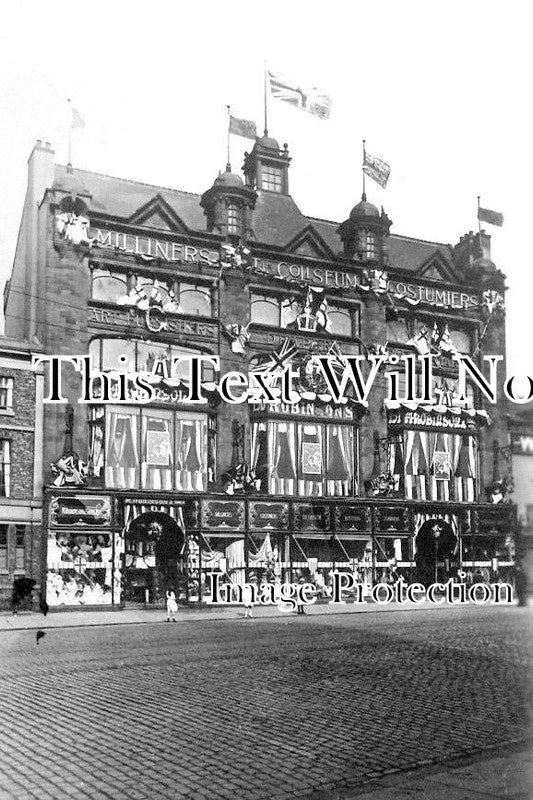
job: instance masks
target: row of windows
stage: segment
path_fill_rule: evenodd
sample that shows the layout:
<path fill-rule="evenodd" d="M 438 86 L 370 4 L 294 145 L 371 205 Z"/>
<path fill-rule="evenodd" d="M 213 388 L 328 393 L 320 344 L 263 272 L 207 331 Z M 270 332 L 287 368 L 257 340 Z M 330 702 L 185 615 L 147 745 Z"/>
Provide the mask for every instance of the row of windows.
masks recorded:
<path fill-rule="evenodd" d="M 158 304 L 166 311 L 195 316 L 212 316 L 212 293 L 210 287 L 178 280 L 174 281 L 156 279 L 100 269 L 92 269 L 92 299 L 146 308 L 151 304 Z M 251 322 L 278 328 L 298 328 L 298 316 L 304 311 L 305 297 L 285 296 L 251 292 Z M 406 344 L 424 335 L 429 345 L 434 334 L 433 321 L 423 318 L 400 318 L 387 321 L 386 333 L 387 341 L 393 344 Z M 328 300 L 325 306 L 328 322 L 327 329 L 332 335 L 351 338 L 359 334 L 359 312 L 358 307 L 334 303 Z M 449 334 L 451 345 L 461 353 L 470 354 L 473 349 L 473 335 L 467 328 L 450 325 Z M 232 233 L 236 233 L 240 223 L 239 208 L 230 205 Z M 2 406 L 2 387 L 0 383 L 0 409 Z"/>
<path fill-rule="evenodd" d="M 9 572 L 10 564 L 14 563 L 15 572 L 24 572 L 25 564 L 25 549 L 26 525 L 16 525 L 12 526 L 5 524 L 0 524 L 0 573 Z"/>
<path fill-rule="evenodd" d="M 399 317 L 398 319 L 388 320 L 386 324 L 386 338 L 389 343 L 400 345 L 410 343 L 420 337 L 425 338 L 429 347 L 433 336 L 447 335 L 444 330 L 434 332 L 434 320 L 419 317 L 411 318 Z M 451 344 L 459 353 L 470 354 L 473 350 L 473 338 L 471 330 L 464 327 L 456 327 L 451 321 L 448 330 Z"/>
<path fill-rule="evenodd" d="M 304 298 L 286 297 L 266 294 L 252 293 L 251 298 L 251 321 L 258 324 L 281 328 L 298 329 L 298 316 L 303 313 L 305 303 Z M 327 331 L 335 336 L 352 338 L 358 335 L 359 329 L 359 309 L 355 306 L 334 305 L 328 301 L 326 311 L 329 322 Z"/>
<path fill-rule="evenodd" d="M 178 347 L 163 343 L 115 338 L 101 338 L 92 340 L 89 346 L 89 352 L 92 358 L 93 368 L 102 371 L 116 370 L 132 372 L 152 372 L 155 368 L 162 377 L 177 378 L 189 378 L 189 368 L 187 362 L 179 362 L 173 366 L 173 360 L 181 356 L 199 355 L 198 351 L 190 348 Z M 202 381 L 214 381 L 214 369 L 208 364 L 203 366 Z M 126 359 L 119 362 L 119 358 Z"/>
<path fill-rule="evenodd" d="M 109 406 L 105 408 L 105 439 L 93 435 L 91 453 L 96 475 L 105 477 L 105 485 L 111 488 L 132 489 L 192 491 L 206 491 L 214 476 L 215 450 L 214 424 L 208 415 L 133 407 Z"/>
<path fill-rule="evenodd" d="M 212 316 L 212 304 L 211 291 L 209 287 L 188 282 L 148 278 L 130 273 L 122 273 L 101 269 L 92 269 L 92 299 L 128 306 L 146 307 L 151 304 L 158 304 L 166 311 L 194 316 Z"/>
<path fill-rule="evenodd" d="M 207 414 L 128 407 L 109 406 L 102 410 L 96 409 L 92 425 L 91 459 L 97 476 L 103 476 L 108 488 L 195 492 L 206 492 L 215 479 L 216 421 Z M 357 426 L 345 423 L 261 419 L 252 422 L 249 462 L 255 474 L 258 489 L 266 494 L 308 497 L 354 496 L 358 494 Z M 391 437 L 384 469 L 393 477 L 395 492 L 410 499 L 469 502 L 475 501 L 478 469 L 477 440 L 473 435 L 418 431 L 406 431 Z M 95 420 L 105 424 L 101 434 L 95 434 Z"/>

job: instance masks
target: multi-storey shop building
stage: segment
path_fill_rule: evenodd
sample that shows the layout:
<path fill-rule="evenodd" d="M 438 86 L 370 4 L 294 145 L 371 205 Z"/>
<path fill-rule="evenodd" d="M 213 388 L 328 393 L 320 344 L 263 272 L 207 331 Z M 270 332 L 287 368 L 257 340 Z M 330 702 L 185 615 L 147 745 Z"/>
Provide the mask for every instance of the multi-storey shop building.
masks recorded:
<path fill-rule="evenodd" d="M 281 580 L 347 568 L 369 583 L 398 576 L 426 581 L 464 573 L 468 580 L 508 573 L 513 563 L 514 506 L 493 486 L 495 450 L 507 444 L 507 422 L 501 397 L 492 405 L 472 379 L 462 400 L 458 399 L 456 354 L 468 354 L 480 366 L 484 354 L 505 354 L 504 277 L 490 259 L 490 237 L 483 231 L 466 233 L 454 247 L 391 233 L 391 220 L 363 195 L 340 223 L 304 216 L 289 193 L 290 156 L 287 148 L 265 134 L 245 157 L 243 180 L 228 167 L 202 195 L 120 179 L 55 164 L 51 146 L 38 142 L 29 159 L 29 182 L 12 277 L 5 294 L 6 330 L 8 335 L 40 339 L 47 355 L 91 355 L 93 368 L 106 376 L 92 380 L 93 400 L 80 404 L 83 377 L 70 366 L 63 367 L 63 395 L 69 402 L 43 405 L 43 453 L 45 493 L 44 571 L 49 605 L 158 603 L 172 584 L 192 602 L 209 595 L 209 572 L 219 571 L 233 582 L 270 576 Z M 222 376 L 232 371 L 264 375 L 266 365 L 300 368 L 294 383 L 300 402 L 223 402 L 216 388 Z M 339 360 L 331 368 L 339 376 L 344 356 L 374 356 L 381 364 L 366 404 L 351 390 L 336 399 L 314 357 L 328 354 Z M 405 355 L 416 357 L 415 388 L 420 392 L 422 357 L 433 354 L 432 403 L 406 396 Z M 193 402 L 188 362 L 174 359 L 189 355 L 217 356 L 220 362 L 202 364 L 202 402 Z M 141 374 L 153 390 L 151 401 L 125 377 L 126 402 L 112 402 L 121 385 L 118 373 Z M 394 371 L 398 371 L 399 400 L 387 400 Z"/>

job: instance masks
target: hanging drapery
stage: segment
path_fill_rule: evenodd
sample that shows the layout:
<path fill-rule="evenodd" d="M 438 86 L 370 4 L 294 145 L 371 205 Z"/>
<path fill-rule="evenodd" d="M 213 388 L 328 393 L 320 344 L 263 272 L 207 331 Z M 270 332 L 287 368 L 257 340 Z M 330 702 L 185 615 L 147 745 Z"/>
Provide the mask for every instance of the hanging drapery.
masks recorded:
<path fill-rule="evenodd" d="M 351 492 L 353 477 L 354 456 L 353 447 L 353 437 L 351 428 L 341 425 L 328 425 L 326 429 L 327 437 L 326 457 L 327 461 L 326 469 L 327 495 L 348 496 Z"/>
<path fill-rule="evenodd" d="M 139 410 L 131 410 L 127 412 L 108 410 L 107 423 L 107 435 L 106 466 L 105 470 L 107 486 L 115 488 L 137 488 L 139 481 L 138 427 Z"/>
<path fill-rule="evenodd" d="M 274 454 L 273 467 L 271 471 L 269 483 L 271 494 L 295 494 L 296 468 L 295 445 L 295 427 L 293 423 L 271 422 L 269 429 L 269 451 Z"/>
<path fill-rule="evenodd" d="M 476 459 L 475 438 L 469 435 L 444 433 L 435 433 L 423 431 L 405 431 L 405 479 L 406 495 L 407 499 L 450 501 L 466 501 L 473 502 L 475 498 Z"/>
<path fill-rule="evenodd" d="M 320 425 L 308 424 L 304 424 L 299 431 L 299 471 L 298 492 L 300 496 L 322 496 L 323 490 L 322 431 Z"/>
<path fill-rule="evenodd" d="M 456 541 L 454 550 L 454 554 L 457 552 L 459 544 L 459 533 L 457 519 L 454 515 L 446 513 L 441 513 L 440 511 L 433 513 L 417 513 L 414 517 L 415 528 L 414 551 L 416 554 L 417 547 L 416 542 L 416 538 L 422 527 L 425 522 L 430 519 L 441 519 L 448 523 L 455 537 Z"/>
<path fill-rule="evenodd" d="M 105 409 L 99 406 L 90 407 L 89 416 L 89 427 L 90 431 L 89 442 L 89 456 L 92 469 L 92 474 L 96 477 L 100 476 L 104 467 L 104 431 Z"/>
<path fill-rule="evenodd" d="M 172 414 L 161 412 L 144 413 L 142 418 L 143 458 L 141 468 L 142 488 L 154 490 L 172 490 L 172 470 L 173 466 L 172 441 Z"/>
<path fill-rule="evenodd" d="M 183 491 L 205 491 L 207 487 L 207 453 L 206 449 L 207 433 L 207 422 L 205 417 L 185 417 L 176 419 L 176 488 Z"/>

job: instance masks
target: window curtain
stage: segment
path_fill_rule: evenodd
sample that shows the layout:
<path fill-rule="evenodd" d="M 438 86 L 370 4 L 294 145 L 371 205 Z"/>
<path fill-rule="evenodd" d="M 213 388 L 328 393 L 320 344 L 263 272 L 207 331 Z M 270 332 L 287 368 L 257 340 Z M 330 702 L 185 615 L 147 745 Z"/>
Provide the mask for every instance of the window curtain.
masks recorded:
<path fill-rule="evenodd" d="M 424 500 L 428 499 L 427 485 L 429 478 L 428 450 L 429 444 L 426 432 L 416 431 L 407 431 L 405 437 L 405 481 L 406 497 L 409 499 L 415 499 Z"/>
<path fill-rule="evenodd" d="M 454 465 L 454 489 L 455 499 L 460 501 L 473 502 L 475 498 L 476 461 L 474 436 L 461 436 L 459 435 L 454 437 L 456 441 Z"/>
<path fill-rule="evenodd" d="M 306 497 L 323 495 L 323 474 L 324 470 L 323 459 L 322 426 L 313 424 L 298 425 L 299 431 L 299 468 L 298 495 Z"/>
<path fill-rule="evenodd" d="M 92 467 L 92 474 L 96 477 L 100 476 L 104 467 L 104 428 L 105 410 L 101 407 L 91 407 L 89 413 L 89 443 L 89 456 Z"/>
<path fill-rule="evenodd" d="M 106 486 L 113 488 L 138 488 L 140 475 L 138 445 L 138 411 L 125 412 L 108 409 L 107 424 L 107 442 L 105 475 L 106 481 Z"/>
<path fill-rule="evenodd" d="M 326 430 L 326 438 L 327 442 L 326 451 L 326 491 L 328 496 L 347 496 L 351 494 L 353 479 L 354 455 L 354 432 L 352 427 L 341 425 L 327 425 Z"/>
<path fill-rule="evenodd" d="M 436 433 L 421 431 L 406 431 L 405 436 L 405 482 L 406 498 L 411 499 L 448 501 L 452 500 L 472 502 L 475 498 L 476 459 L 474 437 L 458 434 Z M 439 465 L 449 463 L 449 478 L 438 477 Z M 439 473 L 444 476 L 447 470 L 443 470 Z"/>
<path fill-rule="evenodd" d="M 207 419 L 203 418 L 182 418 L 176 420 L 176 489 L 186 491 L 205 491 L 207 487 L 207 454 L 206 450 L 207 432 Z"/>
<path fill-rule="evenodd" d="M 404 463 L 403 444 L 401 436 L 396 435 L 390 439 L 388 449 L 388 470 L 393 477 L 394 481 L 394 490 L 398 492 L 401 491 L 404 477 Z"/>
<path fill-rule="evenodd" d="M 273 454 L 273 465 L 270 473 L 269 488 L 271 494 L 295 494 L 296 482 L 295 432 L 295 427 L 293 423 L 277 422 L 270 422 L 268 433 L 268 442 L 269 452 Z"/>
<path fill-rule="evenodd" d="M 164 415 L 144 412 L 142 419 L 142 463 L 141 468 L 142 488 L 156 490 L 172 490 L 173 454 L 172 418 L 170 414 Z"/>

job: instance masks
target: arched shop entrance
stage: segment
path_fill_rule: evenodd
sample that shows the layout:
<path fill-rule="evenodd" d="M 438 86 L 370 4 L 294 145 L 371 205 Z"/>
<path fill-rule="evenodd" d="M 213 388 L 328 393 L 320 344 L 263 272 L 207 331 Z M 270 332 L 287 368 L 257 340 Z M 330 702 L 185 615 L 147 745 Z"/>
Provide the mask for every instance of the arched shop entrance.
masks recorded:
<path fill-rule="evenodd" d="M 122 560 L 122 599 L 127 604 L 137 604 L 161 606 L 165 604 L 165 594 L 168 589 L 174 590 L 177 597 L 186 595 L 186 568 L 187 564 L 186 541 L 183 527 L 175 518 L 165 511 L 143 510 L 138 514 L 130 513 L 124 532 Z"/>
<path fill-rule="evenodd" d="M 445 583 L 450 577 L 457 575 L 458 563 L 458 545 L 457 526 L 455 518 L 450 515 L 433 516 L 429 515 L 417 515 L 417 532 L 415 538 L 415 553 L 416 579 L 426 587 L 435 582 Z"/>

